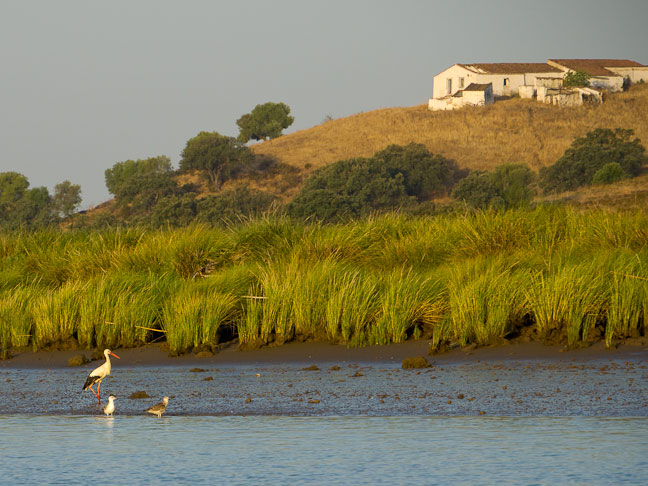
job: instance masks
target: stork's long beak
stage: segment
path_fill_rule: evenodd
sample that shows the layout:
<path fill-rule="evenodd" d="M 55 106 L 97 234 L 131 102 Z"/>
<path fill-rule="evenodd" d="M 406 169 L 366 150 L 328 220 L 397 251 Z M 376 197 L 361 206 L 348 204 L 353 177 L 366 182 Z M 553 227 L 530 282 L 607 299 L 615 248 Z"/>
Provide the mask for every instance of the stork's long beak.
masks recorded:
<path fill-rule="evenodd" d="M 115 354 L 111 352 L 109 354 L 113 356 L 118 359 L 120 359 L 120 357 Z"/>

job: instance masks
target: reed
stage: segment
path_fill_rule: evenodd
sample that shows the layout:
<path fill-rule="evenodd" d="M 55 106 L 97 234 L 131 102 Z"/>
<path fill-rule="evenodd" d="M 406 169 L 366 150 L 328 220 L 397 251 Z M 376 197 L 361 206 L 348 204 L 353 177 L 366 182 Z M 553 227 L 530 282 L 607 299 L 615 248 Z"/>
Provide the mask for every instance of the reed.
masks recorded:
<path fill-rule="evenodd" d="M 166 301 L 162 309 L 162 326 L 166 334 L 167 343 L 172 351 L 182 353 L 193 347 L 203 344 L 211 345 L 218 344 L 220 327 L 235 321 L 238 313 L 239 305 L 238 299 L 234 295 L 211 292 L 200 292 L 190 286 L 185 286 Z"/>
<path fill-rule="evenodd" d="M 494 211 L 417 218 L 397 213 L 370 216 L 364 220 L 333 225 L 295 223 L 278 216 L 268 216 L 219 229 L 203 226 L 149 232 L 137 229 L 58 233 L 47 231 L 32 233 L 12 233 L 0 236 L 0 346 L 41 346 L 76 337 L 81 347 L 108 346 L 135 346 L 165 336 L 177 353 L 202 344 L 215 344 L 226 333 L 238 336 L 242 346 L 284 343 L 296 339 L 323 339 L 352 346 L 398 342 L 420 336 L 430 338 L 434 347 L 447 340 L 484 345 L 501 339 L 522 323 L 535 325 L 539 338 L 577 345 L 603 332 L 609 346 L 616 340 L 645 333 L 648 267 L 648 211 L 580 211 L 562 207 L 540 207 L 532 210 Z"/>
<path fill-rule="evenodd" d="M 26 347 L 32 342 L 33 324 L 33 320 L 30 303 L 35 296 L 36 292 L 33 287 L 18 287 L 20 288 L 11 289 L 0 292 L 0 347 L 5 354 L 9 349 L 14 348 Z"/>
<path fill-rule="evenodd" d="M 518 268 L 517 262 L 510 262 L 504 257 L 494 258 L 490 257 L 467 261 L 466 263 L 449 269 L 448 284 L 449 327 L 455 339 L 463 345 L 470 343 L 481 345 L 496 342 L 512 332 L 522 322 L 525 312 L 523 292 L 528 276 L 527 272 Z"/>
<path fill-rule="evenodd" d="M 34 338 L 33 343 L 36 348 L 40 348 L 56 342 L 68 340 L 74 336 L 79 316 L 79 300 L 78 295 L 79 285 L 72 283 L 68 283 L 57 289 L 43 289 L 35 295 L 31 305 L 31 311 L 34 321 Z"/>

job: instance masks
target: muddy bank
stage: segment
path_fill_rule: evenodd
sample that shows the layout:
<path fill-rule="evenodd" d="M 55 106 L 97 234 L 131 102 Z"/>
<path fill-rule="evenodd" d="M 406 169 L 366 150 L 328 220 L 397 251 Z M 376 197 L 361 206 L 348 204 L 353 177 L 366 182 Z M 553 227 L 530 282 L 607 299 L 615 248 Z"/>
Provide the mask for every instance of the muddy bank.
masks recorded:
<path fill-rule="evenodd" d="M 170 357 L 168 349 L 164 344 L 151 344 L 136 348 L 112 350 L 121 357 L 120 364 L 131 366 L 171 366 L 176 365 L 189 366 L 241 364 L 322 363 L 346 363 L 355 362 L 378 363 L 400 363 L 403 359 L 416 356 L 425 356 L 431 363 L 436 364 L 481 360 L 487 361 L 526 360 L 555 360 L 634 359 L 648 359 L 648 340 L 638 339 L 619 344 L 613 349 L 606 349 L 603 342 L 576 349 L 567 350 L 563 347 L 521 342 L 489 347 L 477 348 L 472 347 L 456 348 L 440 354 L 428 355 L 429 343 L 426 339 L 382 346 L 371 346 L 360 348 L 348 348 L 344 346 L 318 342 L 288 343 L 281 346 L 260 348 L 255 350 L 240 350 L 235 342 L 225 345 L 213 352 L 190 353 L 175 357 Z M 69 361 L 82 355 L 88 359 L 96 358 L 101 354 L 91 350 L 68 349 L 32 352 L 28 349 L 12 350 L 10 359 L 0 361 L 0 368 L 42 368 L 69 367 Z"/>

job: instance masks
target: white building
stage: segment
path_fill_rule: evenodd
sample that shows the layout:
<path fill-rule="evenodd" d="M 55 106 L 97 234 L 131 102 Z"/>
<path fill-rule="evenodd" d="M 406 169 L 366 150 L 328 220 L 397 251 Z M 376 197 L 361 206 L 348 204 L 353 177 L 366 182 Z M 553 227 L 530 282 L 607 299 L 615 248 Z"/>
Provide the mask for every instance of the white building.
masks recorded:
<path fill-rule="evenodd" d="M 492 63 L 456 64 L 434 76 L 433 87 L 433 98 L 429 100 L 428 106 L 431 110 L 452 109 L 469 104 L 489 104 L 487 103 L 467 103 L 463 91 L 470 85 L 491 85 L 494 98 L 517 95 L 527 98 L 537 98 L 538 88 L 561 89 L 564 76 L 571 71 L 583 71 L 590 75 L 590 88 L 612 91 L 620 91 L 629 84 L 648 80 L 648 66 L 628 60 L 592 59 L 550 59 L 545 63 Z M 581 93 L 581 99 L 592 93 Z M 561 93 L 559 98 L 563 98 L 568 93 Z M 544 94 L 543 101 L 547 102 Z M 545 95 L 546 90 L 541 89 Z"/>
<path fill-rule="evenodd" d="M 535 77 L 553 77 L 560 78 L 564 77 L 564 71 L 545 63 L 480 63 L 478 64 L 456 64 L 434 76 L 433 93 L 433 98 L 438 99 L 451 95 L 473 83 L 478 84 L 485 84 L 492 83 L 494 97 L 517 95 L 520 86 L 529 85 L 535 85 Z"/>
<path fill-rule="evenodd" d="M 629 60 L 603 59 L 549 59 L 548 64 L 561 70 L 565 73 L 572 71 L 583 71 L 590 75 L 590 87 L 596 89 L 602 89 L 610 91 L 621 91 L 629 84 L 636 83 L 640 81 L 648 82 L 648 66 Z"/>
<path fill-rule="evenodd" d="M 433 111 L 442 110 L 450 110 L 468 105 L 473 106 L 481 106 L 494 103 L 494 97 L 492 83 L 482 84 L 471 83 L 463 89 L 456 91 L 453 95 L 444 97 L 440 99 L 429 99 L 428 108 Z"/>

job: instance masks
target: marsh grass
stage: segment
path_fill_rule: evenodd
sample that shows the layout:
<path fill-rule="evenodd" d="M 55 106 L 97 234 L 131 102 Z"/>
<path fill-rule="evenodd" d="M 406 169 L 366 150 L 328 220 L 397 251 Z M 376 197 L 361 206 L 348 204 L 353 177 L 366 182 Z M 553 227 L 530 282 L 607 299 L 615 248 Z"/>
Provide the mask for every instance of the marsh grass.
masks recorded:
<path fill-rule="evenodd" d="M 269 216 L 226 227 L 197 226 L 148 232 L 136 229 L 57 233 L 48 231 L 0 236 L 0 344 L 3 348 L 30 345 L 36 348 L 75 337 L 81 347 L 134 346 L 165 336 L 174 352 L 217 342 L 225 335 L 237 336 L 244 347 L 283 343 L 297 339 L 318 339 L 355 346 L 396 342 L 426 336 L 436 348 L 444 339 L 481 345 L 501 340 L 522 324 L 534 327 L 540 339 L 578 345 L 603 332 L 608 346 L 615 340 L 645 334 L 648 296 L 648 211 L 579 211 L 563 207 L 540 207 L 535 209 L 419 217 L 393 213 L 337 225 L 293 223 L 283 217 Z"/>
<path fill-rule="evenodd" d="M 479 258 L 449 269 L 448 286 L 449 327 L 452 331 L 453 337 L 463 345 L 470 343 L 481 345 L 496 342 L 512 332 L 521 322 L 525 313 L 523 291 L 529 276 L 524 270 L 517 269 L 517 262 L 510 262 L 501 258 Z"/>
<path fill-rule="evenodd" d="M 4 352 L 12 348 L 26 347 L 31 342 L 35 341 L 32 337 L 33 320 L 30 303 L 34 297 L 36 292 L 33 287 L 22 287 L 0 292 L 0 347 Z"/>

